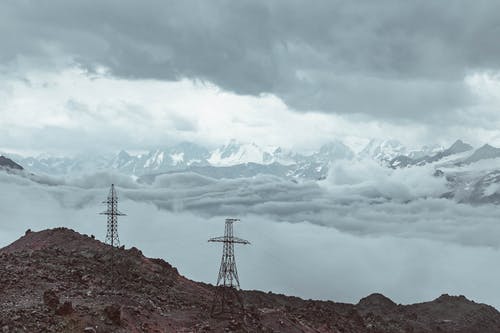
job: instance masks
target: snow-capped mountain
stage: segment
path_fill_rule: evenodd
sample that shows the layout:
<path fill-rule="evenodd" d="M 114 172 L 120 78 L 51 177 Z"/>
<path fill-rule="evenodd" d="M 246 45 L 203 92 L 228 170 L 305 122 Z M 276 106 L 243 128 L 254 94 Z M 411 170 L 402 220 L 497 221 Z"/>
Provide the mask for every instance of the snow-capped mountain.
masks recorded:
<path fill-rule="evenodd" d="M 213 166 L 229 166 L 248 163 L 269 164 L 275 162 L 276 156 L 273 155 L 277 148 L 267 147 L 261 147 L 253 143 L 242 144 L 232 139 L 228 144 L 221 147 L 212 152 L 208 160 L 208 163 Z"/>
<path fill-rule="evenodd" d="M 390 160 L 388 165 L 393 168 L 401 168 L 405 167 L 418 165 L 419 166 L 440 161 L 449 156 L 455 155 L 469 151 L 474 148 L 470 145 L 465 143 L 461 140 L 457 140 L 448 148 L 431 155 L 424 155 L 420 157 L 415 158 L 410 155 L 400 155 Z"/>
<path fill-rule="evenodd" d="M 469 192 L 470 194 L 467 198 L 463 198 L 463 202 L 482 203 L 489 203 L 500 204 L 500 170 L 495 170 L 477 178 L 473 181 L 473 185 L 468 188 L 472 188 Z"/>
<path fill-rule="evenodd" d="M 382 162 L 388 162 L 398 156 L 405 155 L 407 154 L 407 148 L 400 143 L 399 141 L 395 140 L 386 140 L 372 139 L 367 145 L 359 154 L 359 158 L 368 158 L 376 160 Z"/>
<path fill-rule="evenodd" d="M 330 163 L 343 159 L 352 159 L 355 155 L 351 149 L 340 141 L 336 140 L 321 146 L 317 152 L 307 155 L 298 153 L 279 147 L 261 147 L 253 143 L 240 143 L 232 139 L 229 143 L 212 151 L 199 145 L 184 142 L 173 146 L 155 149 L 145 153 L 133 155 L 123 150 L 112 156 L 90 155 L 71 157 L 57 157 L 45 155 L 24 158 L 15 156 L 30 171 L 36 173 L 55 175 L 90 173 L 101 170 L 113 170 L 123 173 L 138 176 L 183 170 L 194 170 L 199 173 L 220 175 L 220 171 L 213 168 L 226 167 L 227 175 L 237 175 L 246 172 L 234 171 L 242 169 L 241 165 L 247 165 L 252 171 L 248 174 L 268 173 L 286 177 L 316 179 L 326 177 Z"/>
<path fill-rule="evenodd" d="M 477 162 L 483 160 L 487 159 L 500 158 L 500 148 L 497 148 L 492 146 L 488 144 L 486 144 L 474 151 L 474 153 L 464 160 L 458 163 L 463 164 L 469 164 Z"/>
<path fill-rule="evenodd" d="M 412 158 L 413 159 L 419 159 L 426 156 L 432 156 L 437 154 L 445 150 L 445 148 L 439 145 L 435 144 L 436 145 L 425 145 L 420 149 L 408 151 L 408 157 Z"/>
<path fill-rule="evenodd" d="M 500 149 L 487 144 L 473 152 L 472 146 L 459 140 L 446 149 L 436 146 L 425 146 L 418 150 L 409 150 L 396 140 L 371 140 L 363 150 L 356 154 L 346 145 L 340 141 L 334 140 L 323 145 L 314 153 L 302 154 L 279 147 L 261 147 L 254 143 L 240 143 L 232 139 L 229 143 L 213 150 L 191 143 L 182 143 L 151 150 L 145 153 L 133 154 L 123 150 L 112 156 L 90 155 L 71 157 L 53 157 L 44 155 L 24 158 L 16 157 L 16 160 L 30 172 L 37 174 L 63 175 L 68 174 L 89 173 L 102 170 L 111 170 L 135 176 L 154 175 L 171 172 L 190 171 L 217 178 L 251 177 L 260 174 L 266 174 L 293 179 L 309 179 L 316 180 L 326 178 L 331 167 L 340 160 L 355 160 L 372 159 L 392 168 L 416 167 L 429 164 L 447 176 L 457 171 L 452 169 L 500 156 Z"/>
<path fill-rule="evenodd" d="M 39 174 L 60 175 L 86 173 L 109 170 L 135 176 L 142 182 L 150 183 L 159 175 L 167 173 L 192 172 L 217 179 L 226 178 L 254 177 L 262 174 L 289 179 L 294 181 L 326 179 L 332 167 L 337 163 L 348 166 L 351 159 L 355 163 L 362 163 L 367 159 L 374 159 L 379 165 L 389 167 L 393 169 L 425 167 L 433 171 L 424 173 L 430 177 L 443 177 L 449 192 L 442 193 L 442 197 L 453 199 L 460 202 L 500 204 L 500 149 L 487 144 L 475 150 L 472 146 L 459 139 L 446 149 L 436 146 L 429 146 L 416 150 L 410 150 L 395 140 L 384 141 L 372 140 L 360 153 L 356 154 L 342 142 L 335 140 L 323 145 L 314 153 L 302 154 L 279 147 L 261 147 L 253 143 L 239 143 L 233 140 L 227 144 L 213 150 L 191 143 L 182 143 L 168 147 L 158 148 L 145 153 L 133 154 L 123 150 L 112 156 L 92 155 L 73 157 L 55 157 L 44 155 L 33 157 L 8 156 L 26 169 L 29 174 Z"/>
<path fill-rule="evenodd" d="M 49 156 L 44 154 L 34 157 L 29 157 L 25 158 L 17 157 L 16 159 L 28 170 L 32 172 L 55 175 L 76 174 L 90 172 L 107 168 L 109 157 L 98 155 L 87 155 L 75 157 L 63 157 Z"/>
<path fill-rule="evenodd" d="M 209 152 L 206 148 L 190 143 L 185 142 L 174 146 L 160 149 L 156 149 L 144 154 L 135 155 L 131 155 L 125 151 L 120 151 L 117 156 L 112 159 L 107 168 L 117 170 L 124 173 L 138 175 L 159 172 L 167 170 L 175 170 L 184 169 L 193 165 L 208 165 L 207 160 L 209 156 Z"/>
<path fill-rule="evenodd" d="M 179 170 L 195 165 L 209 165 L 207 160 L 210 156 L 209 150 L 201 146 L 196 145 L 192 143 L 181 143 L 174 146 L 152 150 L 143 154 L 133 155 L 123 150 L 114 155 L 109 156 L 103 155 L 93 155 L 89 154 L 73 157 L 60 157 L 44 155 L 23 158 L 19 156 L 15 158 L 31 172 L 53 175 L 59 175 L 89 173 L 101 170 L 116 170 L 122 173 L 134 175 L 139 175 L 170 170 Z"/>
<path fill-rule="evenodd" d="M 340 141 L 336 140 L 325 144 L 320 147 L 319 151 L 310 155 L 304 155 L 296 154 L 294 155 L 295 163 L 290 166 L 287 176 L 294 178 L 315 179 L 323 179 L 327 177 L 328 171 L 332 163 L 341 160 L 349 160 L 354 158 L 355 154 L 350 148 Z"/>
<path fill-rule="evenodd" d="M 443 151 L 431 156 L 427 156 L 421 159 L 421 164 L 424 163 L 431 163 L 439 161 L 446 157 L 455 155 L 467 152 L 472 150 L 473 148 L 472 146 L 466 143 L 465 143 L 461 140 L 457 140 L 447 149 Z"/>
<path fill-rule="evenodd" d="M 445 176 L 450 191 L 442 194 L 443 198 L 453 199 L 453 200 L 464 203 L 481 204 L 487 203 L 500 204 L 500 170 L 478 171 L 456 171 L 446 172 L 441 171 L 440 176 Z"/>
<path fill-rule="evenodd" d="M 354 154 L 352 150 L 342 142 L 337 140 L 323 145 L 320 149 L 318 153 L 313 154 L 312 157 L 315 161 L 319 162 L 328 163 L 332 161 L 344 159 L 348 160 L 354 158 Z"/>
<path fill-rule="evenodd" d="M 396 159 L 413 160 L 420 160 L 426 157 L 436 155 L 445 149 L 439 145 L 425 145 L 418 149 L 409 149 L 397 140 L 388 140 L 372 139 L 358 155 L 359 158 L 366 158 L 375 160 L 391 166 L 391 162 Z"/>
<path fill-rule="evenodd" d="M 299 154 L 284 149 L 280 147 L 276 148 L 268 148 L 264 149 L 254 144 L 240 144 L 233 140 L 227 145 L 221 147 L 212 152 L 207 165 L 195 165 L 189 166 L 183 170 L 193 172 L 214 178 L 226 178 L 251 177 L 261 174 L 267 174 L 285 178 L 298 179 L 325 179 L 328 173 L 329 164 L 335 161 L 343 159 L 351 159 L 355 156 L 352 150 L 340 141 L 333 141 L 322 146 L 318 152 L 308 155 Z M 140 178 L 146 182 L 150 182 L 159 174 L 154 173 Z M 175 172 L 180 170 L 169 170 L 165 172 Z"/>

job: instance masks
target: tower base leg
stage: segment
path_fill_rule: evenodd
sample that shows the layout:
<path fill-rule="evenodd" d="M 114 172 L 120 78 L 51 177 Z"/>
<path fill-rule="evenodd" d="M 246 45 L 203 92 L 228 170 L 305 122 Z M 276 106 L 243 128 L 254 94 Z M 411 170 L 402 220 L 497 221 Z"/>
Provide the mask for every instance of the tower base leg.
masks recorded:
<path fill-rule="evenodd" d="M 243 299 L 240 294 L 236 289 L 232 287 L 218 286 L 215 290 L 213 302 L 211 308 L 210 315 L 213 317 L 223 318 L 226 317 L 243 316 L 245 313 L 245 309 Z"/>

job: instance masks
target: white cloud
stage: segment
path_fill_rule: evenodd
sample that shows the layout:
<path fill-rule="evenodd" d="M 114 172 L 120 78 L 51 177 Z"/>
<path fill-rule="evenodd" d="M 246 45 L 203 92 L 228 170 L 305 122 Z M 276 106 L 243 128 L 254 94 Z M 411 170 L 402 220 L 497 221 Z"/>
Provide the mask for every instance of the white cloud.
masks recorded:
<path fill-rule="evenodd" d="M 432 177 L 435 171 L 434 166 L 430 165 L 420 166 L 422 167 L 392 169 L 381 165 L 376 161 L 369 159 L 364 160 L 344 161 L 340 161 L 331 166 L 329 173 L 328 180 L 322 183 L 337 195 L 345 196 L 350 194 L 376 198 L 381 197 L 390 198 L 402 202 L 424 197 L 435 197 L 447 191 L 446 184 L 446 180 L 442 177 Z"/>
<path fill-rule="evenodd" d="M 223 144 L 233 138 L 245 142 L 254 142 L 263 146 L 273 145 L 302 150 L 316 149 L 321 144 L 334 139 L 341 139 L 358 148 L 372 137 L 397 138 L 411 146 L 418 146 L 429 143 L 448 143 L 458 137 L 475 143 L 498 139 L 495 124 L 499 122 L 498 113 L 492 111 L 498 103 L 491 86 L 499 80 L 494 76 L 480 79 L 473 76 L 466 82 L 484 102 L 484 108 L 465 110 L 459 120 L 450 123 L 450 128 L 443 128 L 436 134 L 434 128 L 413 123 L 394 123 L 355 116 L 314 113 L 298 113 L 288 108 L 280 99 L 273 95 L 243 96 L 223 91 L 212 84 L 186 80 L 170 82 L 150 80 L 131 80 L 114 78 L 105 74 L 90 74 L 76 67 L 57 72 L 29 71 L 22 78 L 6 75 L 0 87 L 1 148 L 10 151 L 25 151 L 58 152 L 74 154 L 84 151 L 115 151 L 121 149 L 146 149 L 182 141 L 191 141 L 211 146 Z M 475 112 L 479 112 L 487 122 L 476 120 L 466 126 L 460 119 L 473 119 Z"/>
<path fill-rule="evenodd" d="M 337 125 L 334 117 L 317 114 L 300 115 L 292 112 L 276 97 L 267 94 L 259 97 L 240 96 L 225 92 L 210 84 L 185 80 L 173 82 L 165 82 L 150 80 L 127 80 L 98 75 L 91 75 L 79 69 L 69 69 L 61 72 L 35 72 L 28 74 L 25 80 L 11 79 L 6 81 L 3 91 L 7 96 L 0 103 L 0 114 L 3 128 L 1 140 L 4 148 L 23 149 L 56 150 L 97 149 L 146 148 L 186 140 L 212 145 L 224 143 L 232 138 L 244 141 L 254 141 L 265 145 L 274 144 L 289 147 L 317 144 L 335 133 Z M 289 137 L 290 129 L 296 129 L 296 136 Z"/>

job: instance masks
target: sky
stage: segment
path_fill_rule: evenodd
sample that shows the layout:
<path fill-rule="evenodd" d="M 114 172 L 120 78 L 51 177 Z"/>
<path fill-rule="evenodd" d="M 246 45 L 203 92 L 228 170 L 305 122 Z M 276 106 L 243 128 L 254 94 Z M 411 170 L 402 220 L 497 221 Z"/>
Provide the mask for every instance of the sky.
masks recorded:
<path fill-rule="evenodd" d="M 313 150 L 328 141 L 341 139 L 356 150 L 373 138 L 395 139 L 414 147 L 430 144 L 449 145 L 459 137 L 477 146 L 487 142 L 500 145 L 497 129 L 500 124 L 500 75 L 498 2 L 494 1 L 455 1 L 451 3 L 431 1 L 318 1 L 313 4 L 303 1 L 144 1 L 47 1 L 3 1 L 0 7 L 0 149 L 11 152 L 57 152 L 70 155 L 76 151 L 116 151 L 122 149 L 140 150 L 187 141 L 213 146 L 223 145 L 231 139 L 300 150 Z"/>
<path fill-rule="evenodd" d="M 8 0 L 0 2 L 0 151 L 28 154 L 51 153 L 55 154 L 106 153 L 123 149 L 140 151 L 187 141 L 215 148 L 234 139 L 266 146 L 281 146 L 299 151 L 310 151 L 329 141 L 341 140 L 357 151 L 371 139 L 396 139 L 411 147 L 436 144 L 447 146 L 459 138 L 478 147 L 487 142 L 500 147 L 500 42 L 499 1 L 347 1 L 247 0 L 182 1 Z M 433 177 L 433 166 L 389 171 L 373 161 L 342 161 L 332 166 L 326 180 L 293 182 L 270 176 L 217 180 L 189 173 L 158 176 L 152 184 L 139 184 L 129 176 L 106 172 L 59 177 L 0 173 L 0 247 L 9 244 L 28 230 L 64 226 L 104 239 L 105 220 L 97 214 L 111 182 L 117 184 L 121 210 L 129 215 L 120 220 L 121 243 L 142 249 L 147 256 L 164 258 L 178 268 L 181 274 L 198 281 L 215 283 L 221 248 L 205 241 L 223 232 L 223 220 L 230 215 L 243 219 L 234 232 L 253 243 L 236 250 L 242 288 L 268 290 L 304 297 L 352 302 L 378 291 L 400 303 L 426 302 L 444 293 L 462 295 L 500 308 L 500 294 L 494 292 L 500 280 L 498 206 L 488 204 L 475 206 L 439 197 L 448 190 L 445 178 Z M 486 161 L 488 169 L 499 163 Z"/>

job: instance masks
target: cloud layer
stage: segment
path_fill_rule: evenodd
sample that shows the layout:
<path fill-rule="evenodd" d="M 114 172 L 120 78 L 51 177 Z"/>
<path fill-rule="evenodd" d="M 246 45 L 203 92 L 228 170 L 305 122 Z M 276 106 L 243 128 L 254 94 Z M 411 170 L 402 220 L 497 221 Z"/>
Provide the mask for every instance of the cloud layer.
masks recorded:
<path fill-rule="evenodd" d="M 219 181 L 191 174 L 179 174 L 159 177 L 152 186 L 138 185 L 126 176 L 104 173 L 67 180 L 51 178 L 40 179 L 36 182 L 20 177 L 1 173 L 0 178 L 1 187 L 0 206 L 2 213 L 0 242 L 4 245 L 16 239 L 28 228 L 36 230 L 58 226 L 66 226 L 102 239 L 105 235 L 105 219 L 96 214 L 104 209 L 100 203 L 107 194 L 109 183 L 118 183 L 121 210 L 129 215 L 120 219 L 121 243 L 143 249 L 146 255 L 164 258 L 179 268 L 180 272 L 191 278 L 208 282 L 214 282 L 220 258 L 220 248 L 205 241 L 223 232 L 223 219 L 228 216 L 238 216 L 244 221 L 235 227 L 237 235 L 250 240 L 253 245 L 236 249 L 243 287 L 282 292 L 299 296 L 354 302 L 372 292 L 382 292 L 399 302 L 407 303 L 432 299 L 442 293 L 460 294 L 500 307 L 500 297 L 494 293 L 500 270 L 494 268 L 499 252 L 497 237 L 500 231 L 497 221 L 499 208 L 491 205 L 475 207 L 431 196 L 441 185 L 432 181 L 413 189 L 412 174 L 394 175 L 390 190 L 381 186 L 390 175 L 379 175 L 380 182 L 369 182 L 363 177 L 346 176 L 347 181 L 339 183 L 333 174 L 328 183 L 321 186 L 314 183 L 297 184 L 272 177 Z M 389 194 L 399 196 L 405 192 L 410 201 L 389 199 Z M 19 209 L 20 203 L 28 205 L 31 209 Z M 352 174 L 360 172 L 360 168 L 353 168 Z"/>

